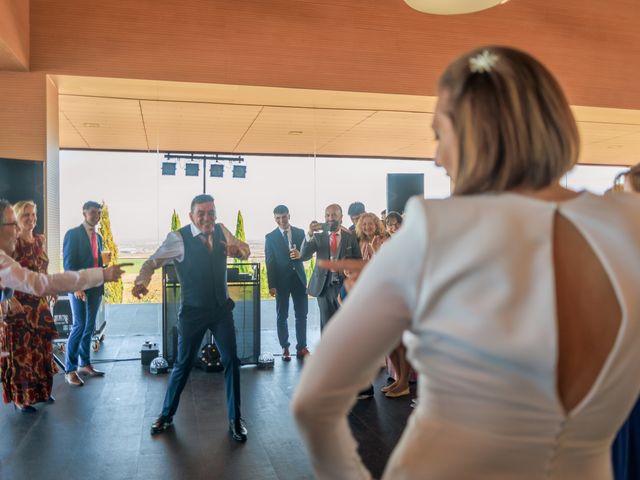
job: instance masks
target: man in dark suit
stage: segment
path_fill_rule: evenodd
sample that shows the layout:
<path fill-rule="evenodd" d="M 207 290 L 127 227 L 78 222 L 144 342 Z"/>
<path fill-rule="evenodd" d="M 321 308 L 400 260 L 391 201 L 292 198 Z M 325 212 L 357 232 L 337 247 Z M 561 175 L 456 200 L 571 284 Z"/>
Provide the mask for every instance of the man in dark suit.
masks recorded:
<path fill-rule="evenodd" d="M 104 291 L 103 285 L 97 287 L 70 293 L 69 297 L 73 320 L 72 328 L 67 341 L 65 365 L 65 379 L 68 384 L 75 386 L 82 386 L 84 382 L 77 373 L 81 373 L 93 377 L 103 376 L 104 372 L 94 369 L 90 361 L 91 341 L 95 326 L 96 319 Z M 88 201 L 83 206 L 82 212 L 84 217 L 83 224 L 68 231 L 65 235 L 63 243 L 63 263 L 65 271 L 78 271 L 84 269 L 103 266 L 101 255 L 103 247 L 103 239 L 97 231 L 97 226 L 101 218 L 101 205 L 94 201 Z"/>
<path fill-rule="evenodd" d="M 213 197 L 204 193 L 192 199 L 190 214 L 191 223 L 175 232 L 170 232 L 163 243 L 150 258 L 145 261 L 135 282 L 132 292 L 137 299 L 147 294 L 152 275 L 155 270 L 170 262 L 174 263 L 181 285 L 181 297 L 177 328 L 178 332 L 177 358 L 172 370 L 161 414 L 151 425 L 151 435 L 161 433 L 171 426 L 179 404 L 180 396 L 186 384 L 205 332 L 210 329 L 220 352 L 224 373 L 230 433 L 235 441 L 244 442 L 247 438 L 247 429 L 240 413 L 240 362 L 237 356 L 236 334 L 232 312 L 235 304 L 229 296 L 227 285 L 227 256 L 246 260 L 250 254 L 249 245 L 235 238 L 221 223 L 216 223 L 216 210 Z"/>
<path fill-rule="evenodd" d="M 288 208 L 284 205 L 277 205 L 273 211 L 275 221 L 278 227 L 265 236 L 265 254 L 269 291 L 270 295 L 276 298 L 277 329 L 279 342 L 283 350 L 283 361 L 290 361 L 288 325 L 289 296 L 293 301 L 296 324 L 296 337 L 297 341 L 296 350 L 298 359 L 302 359 L 310 353 L 307 347 L 306 338 L 306 333 L 308 306 L 308 299 L 306 291 L 306 276 L 303 263 L 300 259 L 300 249 L 304 241 L 305 235 L 303 230 L 290 225 L 290 216 Z"/>
<path fill-rule="evenodd" d="M 355 235 L 345 228 L 341 227 L 342 219 L 342 208 L 336 204 L 331 204 L 325 208 L 325 225 L 315 221 L 311 222 L 301 250 L 301 258 L 303 262 L 309 259 L 316 253 L 316 260 L 329 259 L 346 259 L 351 258 L 362 259 L 358 241 Z M 327 323 L 338 308 L 338 295 L 344 279 L 344 274 L 340 272 L 331 272 L 321 267 L 316 264 L 308 288 L 309 293 L 317 298 L 320 313 L 321 329 L 325 327 Z"/>

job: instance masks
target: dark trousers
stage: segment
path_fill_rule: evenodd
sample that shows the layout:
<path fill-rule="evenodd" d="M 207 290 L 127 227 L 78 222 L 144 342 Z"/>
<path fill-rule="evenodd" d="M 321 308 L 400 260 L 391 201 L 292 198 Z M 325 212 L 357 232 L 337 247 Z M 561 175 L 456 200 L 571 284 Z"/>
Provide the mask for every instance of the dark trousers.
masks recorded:
<path fill-rule="evenodd" d="M 289 339 L 288 319 L 289 311 L 289 296 L 293 301 L 295 318 L 296 338 L 297 342 L 296 349 L 299 351 L 307 346 L 307 327 L 308 299 L 306 291 L 306 287 L 300 280 L 295 271 L 291 271 L 288 279 L 283 279 L 278 285 L 276 289 L 276 300 L 277 330 L 279 342 L 282 348 L 288 348 L 290 344 Z"/>
<path fill-rule="evenodd" d="M 341 284 L 327 284 L 321 294 L 317 298 L 320 314 L 321 331 L 323 330 L 331 318 L 339 308 L 338 297 L 341 288 Z"/>
<path fill-rule="evenodd" d="M 65 372 L 68 373 L 77 370 L 78 366 L 85 366 L 90 365 L 91 341 L 95 327 L 96 319 L 102 298 L 102 294 L 97 290 L 88 290 L 84 301 L 77 299 L 73 293 L 68 295 L 72 312 L 73 320 L 71 331 L 67 340 L 65 360 Z"/>
<path fill-rule="evenodd" d="M 162 415 L 171 417 L 175 414 L 179 403 L 180 396 L 185 386 L 204 335 L 208 328 L 212 332 L 217 346 L 220 352 L 224 373 L 228 415 L 230 421 L 240 418 L 240 387 L 239 368 L 240 364 L 237 354 L 236 338 L 232 312 L 233 304 L 230 300 L 225 306 L 213 308 L 205 308 L 182 306 L 179 314 L 177 326 L 178 332 L 177 358 L 172 370 L 163 406 Z"/>

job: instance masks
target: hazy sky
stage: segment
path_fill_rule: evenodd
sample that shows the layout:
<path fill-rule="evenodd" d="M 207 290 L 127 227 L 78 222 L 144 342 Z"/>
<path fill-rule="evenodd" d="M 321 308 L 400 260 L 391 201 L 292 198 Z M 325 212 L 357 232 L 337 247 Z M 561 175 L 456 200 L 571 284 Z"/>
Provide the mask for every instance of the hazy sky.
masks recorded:
<path fill-rule="evenodd" d="M 235 229 L 238 209 L 242 211 L 247 240 L 262 241 L 265 234 L 275 228 L 272 211 L 275 206 L 282 203 L 289 207 L 292 224 L 305 229 L 313 219 L 322 219 L 325 205 L 339 203 L 345 212 L 350 202 L 361 200 L 369 210 L 378 213 L 386 207 L 386 173 L 425 173 L 425 194 L 433 199 L 449 196 L 449 178 L 433 162 L 367 159 L 288 157 L 256 157 L 246 156 L 247 176 L 244 180 L 231 178 L 231 168 L 225 164 L 225 176 L 221 178 L 207 177 L 207 192 L 213 195 L 216 201 L 218 219 L 231 230 Z M 116 241 L 120 244 L 125 244 L 162 241 L 169 230 L 172 211 L 176 209 L 184 226 L 188 219 L 189 204 L 194 195 L 202 193 L 202 170 L 199 177 L 185 177 L 183 165 L 179 165 L 176 176 L 162 176 L 160 172 L 163 154 L 104 152 L 60 151 L 61 207 L 61 232 L 82 222 L 81 206 L 87 200 L 105 201 L 109 208 L 112 227 Z M 349 225 L 350 221 L 345 217 L 344 223 Z"/>
<path fill-rule="evenodd" d="M 305 229 L 313 219 L 322 220 L 325 205 L 339 203 L 345 212 L 344 224 L 350 225 L 346 210 L 351 201 L 364 201 L 368 211 L 378 213 L 386 207 L 386 173 L 425 173 L 425 197 L 440 198 L 449 196 L 449 180 L 442 169 L 435 166 L 432 162 L 371 159 L 290 157 L 264 157 L 246 156 L 247 176 L 244 180 L 231 178 L 231 168 L 226 164 L 224 178 L 207 178 L 207 192 L 215 196 L 218 219 L 234 232 L 238 210 L 242 210 L 247 240 L 260 241 L 275 227 L 272 211 L 277 204 L 284 203 L 290 208 L 292 224 Z M 161 176 L 162 154 L 82 151 L 60 151 L 60 175 L 61 233 L 82 222 L 81 205 L 88 200 L 104 201 L 108 204 L 115 240 L 121 246 L 146 243 L 157 244 L 168 234 L 173 208 L 179 214 L 183 225 L 189 221 L 188 214 L 191 199 L 202 192 L 202 170 L 199 177 L 184 177 L 184 164 L 178 166 L 177 176 Z M 610 186 L 615 175 L 624 168 L 580 166 L 567 176 L 566 185 L 579 190 L 584 188 L 600 194 Z"/>

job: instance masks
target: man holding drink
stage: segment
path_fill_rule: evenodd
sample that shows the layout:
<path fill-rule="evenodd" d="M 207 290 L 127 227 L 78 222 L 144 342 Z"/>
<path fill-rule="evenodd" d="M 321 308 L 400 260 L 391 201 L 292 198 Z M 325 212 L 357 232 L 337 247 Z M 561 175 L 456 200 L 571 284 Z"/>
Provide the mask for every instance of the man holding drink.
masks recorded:
<path fill-rule="evenodd" d="M 65 363 L 65 381 L 72 386 L 80 386 L 84 384 L 78 373 L 94 377 L 104 376 L 104 372 L 95 369 L 90 363 L 91 341 L 95 327 L 96 318 L 104 292 L 103 285 L 89 289 L 77 291 L 68 295 L 73 316 L 73 325 L 67 343 Z M 88 201 L 83 206 L 82 212 L 84 219 L 82 224 L 68 231 L 65 235 L 63 245 L 63 262 L 65 271 L 77 271 L 83 269 L 95 267 L 103 267 L 106 260 L 110 261 L 110 252 L 103 252 L 103 239 L 97 231 L 97 226 L 101 219 L 102 209 L 101 205 L 94 201 Z"/>
<path fill-rule="evenodd" d="M 306 276 L 303 264 L 300 258 L 300 249 L 305 237 L 304 230 L 291 226 L 289 210 L 285 205 L 277 205 L 273 211 L 277 228 L 265 236 L 265 251 L 267 275 L 270 296 L 276 297 L 277 330 L 279 342 L 283 350 L 282 357 L 283 361 L 290 361 L 288 324 L 289 302 L 290 296 L 293 301 L 296 323 L 296 346 L 297 358 L 301 359 L 310 354 L 306 340 L 307 327 L 308 299 L 306 291 Z"/>

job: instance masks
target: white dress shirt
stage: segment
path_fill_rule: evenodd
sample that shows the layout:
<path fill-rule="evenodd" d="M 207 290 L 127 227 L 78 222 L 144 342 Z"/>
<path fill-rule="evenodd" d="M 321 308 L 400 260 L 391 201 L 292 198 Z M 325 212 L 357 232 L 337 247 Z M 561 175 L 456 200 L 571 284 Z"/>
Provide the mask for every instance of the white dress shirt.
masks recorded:
<path fill-rule="evenodd" d="M 172 261 L 182 262 L 184 259 L 184 242 L 182 236 L 177 230 L 169 233 L 164 241 L 158 249 L 146 260 L 142 266 L 139 274 L 135 281 L 136 285 L 142 284 L 147 287 L 155 270 Z M 246 260 L 250 254 L 250 250 L 248 244 L 237 239 L 231 233 L 223 224 L 217 224 L 221 226 L 227 245 L 235 245 L 240 249 L 241 255 L 239 258 Z M 203 233 L 192 223 L 190 226 L 191 234 L 195 237 Z"/>
<path fill-rule="evenodd" d="M 38 296 L 50 295 L 89 289 L 104 284 L 103 268 L 93 268 L 76 271 L 70 271 L 62 273 L 45 274 L 36 272 L 23 267 L 0 249 L 0 284 L 3 288 L 7 288 Z"/>

